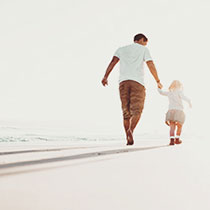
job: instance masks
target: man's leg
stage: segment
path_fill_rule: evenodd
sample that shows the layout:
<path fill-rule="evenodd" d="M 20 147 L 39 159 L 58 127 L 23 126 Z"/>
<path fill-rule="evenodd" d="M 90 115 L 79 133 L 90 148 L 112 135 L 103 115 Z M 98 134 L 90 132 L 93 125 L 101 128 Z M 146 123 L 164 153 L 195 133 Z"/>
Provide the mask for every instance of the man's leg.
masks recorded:
<path fill-rule="evenodd" d="M 130 119 L 124 119 L 123 122 L 126 135 L 127 143 L 128 141 L 128 136 L 127 132 L 130 126 Z"/>
<path fill-rule="evenodd" d="M 134 115 L 134 117 L 133 115 L 129 121 L 129 126 L 125 126 L 127 127 L 124 129 L 128 129 L 126 131 L 126 133 L 128 144 L 126 145 L 133 145 L 134 141 L 133 138 L 133 134 L 134 130 L 140 119 L 140 115 Z"/>
<path fill-rule="evenodd" d="M 129 130 L 130 126 L 130 113 L 129 108 L 130 110 L 130 90 L 129 81 L 123 81 L 122 83 L 121 81 L 119 88 L 121 103 L 123 114 L 123 123 L 126 135 L 127 143 L 128 144 L 132 143 L 130 142 L 129 141 L 129 137 L 127 131 Z"/>
<path fill-rule="evenodd" d="M 141 117 L 140 113 L 139 115 L 134 115 L 131 117 L 130 124 L 130 129 L 132 132 L 132 134 L 134 130 L 138 123 L 140 119 L 140 115 Z"/>
<path fill-rule="evenodd" d="M 125 132 L 129 129 L 130 125 L 130 119 L 124 119 L 123 124 L 124 122 L 124 126 Z"/>
<path fill-rule="evenodd" d="M 131 115 L 130 124 L 129 130 L 127 131 L 128 135 L 132 142 L 133 142 L 133 133 L 140 119 L 142 111 L 143 111 L 145 98 L 145 87 L 140 84 L 134 81 L 133 81 L 131 86 L 130 101 L 130 111 Z"/>

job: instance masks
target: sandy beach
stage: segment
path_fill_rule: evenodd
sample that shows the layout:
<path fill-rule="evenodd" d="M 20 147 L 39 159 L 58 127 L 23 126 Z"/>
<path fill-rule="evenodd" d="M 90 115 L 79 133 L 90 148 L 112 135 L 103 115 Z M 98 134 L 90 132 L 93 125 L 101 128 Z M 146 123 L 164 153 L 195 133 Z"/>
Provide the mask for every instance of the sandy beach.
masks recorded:
<path fill-rule="evenodd" d="M 130 209 L 135 210 L 139 209 L 148 210 L 166 210 L 170 209 L 175 210 L 195 210 L 199 209 L 206 210 L 210 208 L 210 203 L 209 199 L 210 191 L 210 161 L 208 157 L 209 142 L 205 141 L 186 141 L 183 145 L 167 146 L 167 142 L 157 141 L 139 141 L 133 146 L 127 147 L 121 142 L 105 142 L 74 143 L 62 145 L 34 145 L 30 144 L 26 145 L 7 145 L 2 146 L 0 157 L 0 202 L 2 210 L 11 210 L 15 209 L 22 210 L 91 210 L 102 209 L 125 210 Z"/>
<path fill-rule="evenodd" d="M 210 210 L 210 142 L 208 137 L 210 109 L 209 90 L 209 62 L 210 30 L 208 26 L 210 18 L 210 1 L 156 0 L 138 1 L 108 0 L 104 1 L 48 0 L 29 1 L 25 0 L 0 0 L 0 94 L 1 98 L 0 109 L 0 210 Z M 180 145 L 169 146 L 169 137 L 179 138 L 184 142 Z M 133 143 L 132 132 L 135 144 L 131 146 L 125 146 Z"/>

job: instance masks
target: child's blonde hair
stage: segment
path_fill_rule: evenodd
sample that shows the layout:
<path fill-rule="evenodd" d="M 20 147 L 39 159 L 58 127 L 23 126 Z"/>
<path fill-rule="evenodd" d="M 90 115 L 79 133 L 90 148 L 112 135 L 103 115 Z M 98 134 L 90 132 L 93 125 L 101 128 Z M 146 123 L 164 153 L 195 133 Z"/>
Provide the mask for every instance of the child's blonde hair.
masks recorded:
<path fill-rule="evenodd" d="M 177 80 L 174 80 L 169 87 L 169 91 L 179 90 L 183 90 L 183 86 L 181 82 Z"/>

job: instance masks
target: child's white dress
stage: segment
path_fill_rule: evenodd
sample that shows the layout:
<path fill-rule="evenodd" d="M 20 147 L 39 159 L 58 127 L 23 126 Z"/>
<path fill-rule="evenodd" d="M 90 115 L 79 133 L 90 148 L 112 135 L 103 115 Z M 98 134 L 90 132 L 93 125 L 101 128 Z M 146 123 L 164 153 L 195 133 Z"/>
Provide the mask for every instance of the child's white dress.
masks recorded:
<path fill-rule="evenodd" d="M 180 122 L 178 123 L 183 124 L 185 121 L 185 115 L 183 111 L 184 107 L 183 106 L 182 100 L 184 100 L 190 104 L 190 99 L 189 99 L 185 96 L 181 90 L 168 91 L 164 91 L 158 88 L 158 91 L 161 95 L 168 96 L 169 102 L 169 108 L 167 114 L 166 112 L 166 116 L 165 121 Z"/>

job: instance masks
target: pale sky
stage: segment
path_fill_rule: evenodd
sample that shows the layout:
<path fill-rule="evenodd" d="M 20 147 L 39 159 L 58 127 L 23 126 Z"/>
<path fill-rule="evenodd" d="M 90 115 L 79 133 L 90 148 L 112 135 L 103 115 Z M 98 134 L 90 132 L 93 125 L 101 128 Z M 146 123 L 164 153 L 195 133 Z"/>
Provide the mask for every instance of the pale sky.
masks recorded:
<path fill-rule="evenodd" d="M 209 38 L 210 2 L 206 0 L 179 0 L 175 1 L 165 0 L 150 0 L 144 1 L 134 0 L 126 1 L 118 0 L 114 1 L 108 0 L 104 1 L 90 0 L 81 1 L 71 0 L 54 0 L 18 1 L 12 0 L 8 1 L 0 0 L 0 93 L 1 97 L 0 112 L 0 121 L 48 121 L 52 123 L 64 123 L 72 129 L 87 131 L 110 132 L 123 132 L 121 107 L 118 90 L 118 76 L 119 66 L 115 67 L 109 78 L 109 86 L 105 88 L 100 83 L 108 64 L 117 48 L 132 43 L 134 34 L 143 33 L 149 38 L 148 46 L 158 71 L 160 79 L 166 90 L 173 79 L 178 79 L 183 83 L 186 96 L 192 99 L 193 109 L 190 110 L 186 103 L 185 112 L 187 117 L 185 127 L 188 132 L 201 132 L 208 128 L 209 106 L 209 67 L 208 62 L 210 42 Z M 147 96 L 145 106 L 140 123 L 136 130 L 136 134 L 154 130 L 167 131 L 164 119 L 168 104 L 167 98 L 159 95 L 156 89 L 156 84 L 149 71 L 145 65 Z"/>

